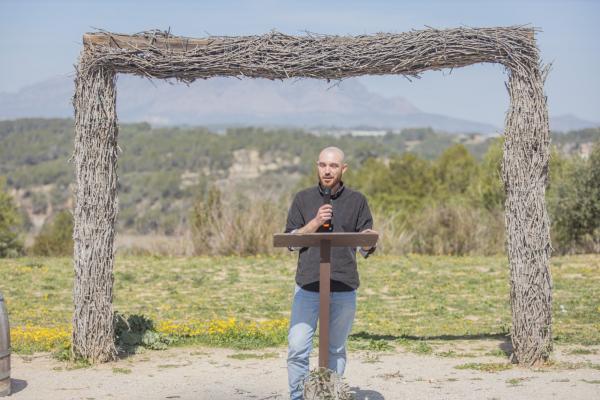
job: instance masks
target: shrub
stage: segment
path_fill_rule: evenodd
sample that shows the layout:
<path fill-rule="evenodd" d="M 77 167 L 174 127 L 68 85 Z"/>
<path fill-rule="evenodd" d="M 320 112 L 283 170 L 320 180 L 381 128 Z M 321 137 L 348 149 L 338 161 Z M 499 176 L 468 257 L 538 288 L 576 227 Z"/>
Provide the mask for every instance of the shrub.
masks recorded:
<path fill-rule="evenodd" d="M 52 219 L 46 222 L 37 236 L 33 245 L 30 250 L 32 254 L 43 256 L 67 256 L 73 254 L 73 217 L 70 211 L 64 210 L 55 215 Z"/>
<path fill-rule="evenodd" d="M 499 254 L 504 251 L 505 238 L 504 225 L 504 216 L 501 210 L 491 211 L 481 208 L 474 208 L 464 202 L 456 203 L 443 203 L 432 206 L 415 217 L 411 224 L 414 234 L 412 252 L 437 255 L 469 255 L 482 254 L 486 255 Z"/>
<path fill-rule="evenodd" d="M 556 177 L 549 192 L 549 210 L 552 223 L 552 233 L 554 246 L 561 253 L 592 252 L 600 252 L 600 141 L 596 142 L 588 159 L 582 159 L 576 156 L 566 160 L 556 160 L 560 168 L 556 173 Z"/>
<path fill-rule="evenodd" d="M 168 344 L 172 342 L 166 336 L 161 334 L 156 331 L 153 321 L 143 315 L 133 314 L 129 316 L 115 312 L 114 316 L 115 332 L 115 343 L 120 351 L 131 352 L 135 352 L 139 346 L 151 349 L 158 350 L 166 349 Z"/>
<path fill-rule="evenodd" d="M 256 195 L 251 198 L 243 197 L 224 199 L 223 195 L 219 189 L 213 185 L 205 196 L 198 197 L 194 204 L 190 217 L 194 251 L 196 255 L 208 254 L 213 255 L 232 255 L 267 254 L 273 253 L 272 236 L 274 232 L 282 232 L 285 225 L 284 217 L 287 209 L 273 200 Z"/>
<path fill-rule="evenodd" d="M 21 254 L 23 250 L 23 245 L 19 233 L 21 226 L 21 215 L 12 198 L 5 189 L 5 179 L 0 177 L 0 257 L 15 257 Z"/>

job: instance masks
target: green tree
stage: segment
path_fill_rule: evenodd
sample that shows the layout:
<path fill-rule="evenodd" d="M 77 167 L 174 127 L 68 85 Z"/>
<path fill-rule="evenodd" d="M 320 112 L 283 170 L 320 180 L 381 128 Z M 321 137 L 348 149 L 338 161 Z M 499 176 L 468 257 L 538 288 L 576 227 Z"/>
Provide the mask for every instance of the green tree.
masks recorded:
<path fill-rule="evenodd" d="M 433 200 L 437 192 L 437 184 L 431 162 L 420 157 L 413 153 L 405 153 L 400 156 L 396 155 L 391 157 L 388 161 L 372 158 L 367 159 L 357 171 L 350 173 L 348 181 L 351 185 L 365 194 L 373 208 L 381 210 L 386 213 L 391 212 L 397 215 L 407 215 L 423 208 Z"/>
<path fill-rule="evenodd" d="M 20 213 L 9 193 L 5 189 L 5 178 L 0 177 L 0 257 L 14 257 L 20 255 L 23 250 L 23 244 L 20 237 L 21 219 Z"/>
<path fill-rule="evenodd" d="M 503 209 L 505 200 L 505 192 L 501 174 L 501 167 L 503 156 L 503 148 L 504 136 L 494 140 L 484 155 L 480 167 L 480 171 L 479 178 L 473 180 L 468 192 L 472 200 L 481 205 L 486 209 L 490 211 Z"/>
<path fill-rule="evenodd" d="M 475 159 L 464 145 L 460 144 L 456 144 L 446 149 L 435 162 L 435 175 L 439 182 L 440 187 L 446 196 L 459 195 L 465 194 L 472 183 L 478 179 L 479 171 L 479 167 Z"/>
<path fill-rule="evenodd" d="M 70 211 L 64 210 L 59 212 L 50 220 L 44 224 L 39 234 L 36 236 L 35 241 L 31 249 L 32 254 L 43 256 L 65 256 L 72 255 L 73 251 L 73 217 Z"/>
<path fill-rule="evenodd" d="M 375 158 L 367 158 L 357 170 L 349 169 L 344 176 L 345 184 L 373 197 L 372 202 L 375 203 L 379 200 L 375 198 L 380 194 L 387 192 L 390 187 L 390 171 L 387 165 L 383 162 Z"/>
<path fill-rule="evenodd" d="M 434 199 L 438 190 L 433 167 L 430 161 L 421 158 L 413 153 L 405 153 L 399 157 L 391 157 L 389 164 L 389 179 L 379 189 L 379 197 L 385 206 L 384 209 L 392 209 L 406 213 L 412 213 L 413 211 L 422 209 Z"/>
<path fill-rule="evenodd" d="M 552 223 L 553 239 L 560 252 L 595 252 L 600 251 L 600 141 L 596 142 L 588 159 L 582 159 L 576 156 L 572 157 L 561 166 L 562 170 L 556 175 L 561 179 L 553 183 L 549 204 Z"/>

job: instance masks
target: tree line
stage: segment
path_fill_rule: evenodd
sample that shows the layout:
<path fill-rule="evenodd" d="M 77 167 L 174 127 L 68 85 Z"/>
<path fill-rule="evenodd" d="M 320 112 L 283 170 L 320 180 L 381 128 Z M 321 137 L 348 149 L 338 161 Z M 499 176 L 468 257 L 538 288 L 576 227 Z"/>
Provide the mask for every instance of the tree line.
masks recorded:
<path fill-rule="evenodd" d="M 500 176 L 502 138 L 487 138 L 477 141 L 467 134 L 460 138 L 423 128 L 378 137 L 320 136 L 292 129 L 232 128 L 221 135 L 204 128 L 152 128 L 146 124 L 125 124 L 121 126 L 119 170 L 119 230 L 131 230 L 141 233 L 179 234 L 186 230 L 191 232 L 196 254 L 249 254 L 273 252 L 270 241 L 271 233 L 281 231 L 291 196 L 297 189 L 316 184 L 314 159 L 321 148 L 334 144 L 345 150 L 351 167 L 345 177 L 345 183 L 363 192 L 368 198 L 382 237 L 381 252 L 400 254 L 410 252 L 430 254 L 496 254 L 504 252 L 504 192 Z M 0 185 L 0 256 L 14 256 L 28 252 L 36 254 L 70 254 L 72 219 L 66 205 L 73 171 L 67 160 L 72 151 L 72 120 L 29 120 L 0 121 L 0 174 L 5 176 Z M 552 241 L 555 253 L 600 252 L 600 157 L 599 152 L 600 128 L 553 136 L 553 150 L 550 165 L 550 183 L 545 196 L 552 224 Z M 298 164 L 280 165 L 278 170 L 248 183 L 250 190 L 226 194 L 216 182 L 227 178 L 234 150 L 256 149 L 261 157 L 278 153 L 284 161 L 296 157 L 303 161 Z M 45 211 L 48 204 L 56 211 L 37 235 L 34 245 L 24 249 L 23 235 L 32 225 L 23 211 L 8 194 L 9 188 L 25 190 L 33 210 Z M 277 178 L 280 191 L 271 197 L 262 196 L 261 183 Z M 586 157 L 564 154 L 564 148 L 577 148 L 596 142 Z M 182 173 L 205 170 L 192 185 L 182 185 Z M 49 194 L 27 190 L 38 185 L 51 185 Z"/>

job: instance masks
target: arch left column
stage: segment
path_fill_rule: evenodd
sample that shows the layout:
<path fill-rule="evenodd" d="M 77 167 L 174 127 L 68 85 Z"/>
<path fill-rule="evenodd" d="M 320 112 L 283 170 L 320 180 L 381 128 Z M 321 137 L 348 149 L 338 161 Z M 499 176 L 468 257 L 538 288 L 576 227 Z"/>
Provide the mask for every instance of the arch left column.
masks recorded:
<path fill-rule="evenodd" d="M 74 283 L 73 294 L 74 310 L 72 322 L 72 351 L 75 356 L 84 358 L 92 362 L 102 362 L 115 359 L 117 354 L 114 342 L 113 301 L 113 281 L 115 224 L 118 211 L 117 188 L 117 144 L 118 130 L 116 108 L 116 71 L 104 66 L 94 66 L 88 48 L 83 47 L 76 75 L 73 102 L 75 113 L 75 137 L 73 158 L 75 165 L 76 190 L 74 216 Z"/>

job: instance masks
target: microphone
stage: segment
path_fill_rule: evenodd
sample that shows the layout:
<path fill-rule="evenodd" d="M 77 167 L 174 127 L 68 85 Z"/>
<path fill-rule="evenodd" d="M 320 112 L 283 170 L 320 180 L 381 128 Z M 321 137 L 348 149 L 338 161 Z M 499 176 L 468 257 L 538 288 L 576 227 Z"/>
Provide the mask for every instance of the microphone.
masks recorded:
<path fill-rule="evenodd" d="M 323 191 L 324 196 L 323 197 L 323 204 L 331 204 L 331 188 L 327 187 L 325 187 Z M 331 222 L 331 218 L 323 223 L 323 227 L 328 231 L 332 231 L 333 229 Z"/>

